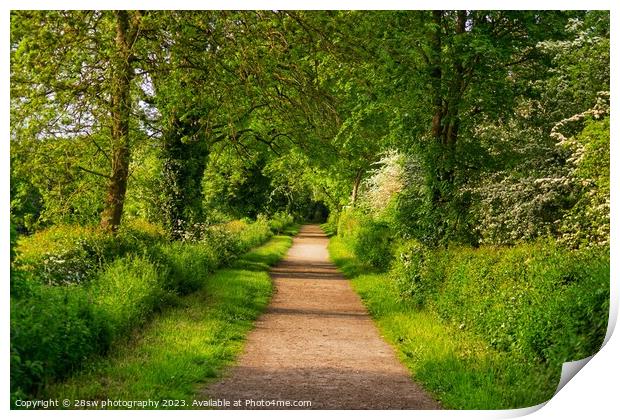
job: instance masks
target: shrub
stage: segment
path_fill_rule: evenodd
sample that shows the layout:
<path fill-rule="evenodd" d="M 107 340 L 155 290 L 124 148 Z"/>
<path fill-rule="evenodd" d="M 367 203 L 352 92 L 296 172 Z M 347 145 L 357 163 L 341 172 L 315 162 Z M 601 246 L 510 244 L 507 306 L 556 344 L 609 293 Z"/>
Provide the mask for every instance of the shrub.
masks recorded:
<path fill-rule="evenodd" d="M 254 223 L 236 221 L 204 228 L 200 232 L 200 239 L 194 242 L 163 242 L 164 233 L 155 226 L 139 221 L 126 224 L 116 235 L 105 234 L 95 228 L 61 226 L 43 231 L 19 242 L 15 264 L 11 271 L 11 393 L 12 399 L 35 395 L 49 380 L 63 378 L 81 365 L 88 356 L 107 351 L 113 340 L 124 336 L 133 328 L 143 323 L 174 294 L 184 294 L 197 290 L 202 284 L 207 274 L 242 252 L 267 240 L 272 234 L 267 219 L 261 218 Z"/>
<path fill-rule="evenodd" d="M 381 270 L 385 270 L 389 268 L 393 256 L 391 247 L 392 243 L 392 234 L 390 228 L 386 223 L 374 221 L 370 219 L 365 219 L 355 234 L 353 244 L 353 249 L 356 255 L 361 261 Z"/>
<path fill-rule="evenodd" d="M 243 251 L 246 251 L 262 243 L 263 243 L 273 235 L 270 226 L 270 224 L 267 218 L 259 216 L 255 222 L 247 225 L 245 227 L 242 231 L 238 233 L 241 246 Z"/>
<path fill-rule="evenodd" d="M 533 174 L 529 176 L 517 175 L 507 175 L 501 173 L 485 180 L 480 186 L 465 190 L 476 198 L 470 217 L 477 221 L 476 225 L 472 227 L 480 239 L 479 243 L 486 244 L 493 244 L 512 245 L 524 240 L 532 241 L 542 237 L 552 236 L 557 237 L 558 233 L 559 222 L 564 212 L 572 206 L 575 193 L 575 188 L 573 180 L 564 174 L 549 173 L 544 176 Z"/>
<path fill-rule="evenodd" d="M 389 267 L 393 258 L 392 246 L 393 244 L 393 232 L 387 223 L 375 220 L 359 212 L 349 210 L 342 213 L 339 218 L 338 229 L 338 235 L 344 239 L 349 245 L 356 256 L 362 262 L 378 269 L 385 270 Z"/>
<path fill-rule="evenodd" d="M 15 248 L 17 244 L 17 240 L 18 236 L 15 226 L 11 220 L 10 225 L 10 258 L 11 262 L 12 262 L 16 254 Z"/>
<path fill-rule="evenodd" d="M 78 286 L 60 287 L 37 285 L 30 289 L 30 295 L 11 300 L 11 390 L 13 398 L 35 393 L 51 378 L 62 378 L 83 362 L 87 356 L 101 351 L 109 345 L 110 333 L 106 324 L 89 302 L 88 296 L 84 288 Z"/>
<path fill-rule="evenodd" d="M 239 236 L 239 232 L 246 226 L 245 222 L 235 221 L 224 224 L 220 224 L 207 227 L 202 231 L 199 243 L 203 244 L 213 249 L 218 257 L 218 265 L 224 265 L 242 252 L 243 248 Z"/>
<path fill-rule="evenodd" d="M 165 237 L 161 229 L 144 221 L 136 220 L 128 223 L 122 227 L 116 235 L 112 235 L 94 226 L 60 225 L 43 230 L 27 237 L 22 237 L 18 242 L 15 263 L 16 268 L 30 273 L 34 277 L 49 285 L 61 285 L 78 284 L 90 279 L 108 263 L 121 256 L 128 254 L 142 254 L 155 244 L 161 242 Z"/>
<path fill-rule="evenodd" d="M 120 255 L 135 254 L 140 255 L 145 253 L 151 248 L 167 241 L 167 236 L 163 228 L 157 225 L 148 222 L 142 219 L 133 219 L 125 222 L 119 229 L 116 235 L 116 239 L 120 244 Z"/>
<path fill-rule="evenodd" d="M 339 236 L 345 239 L 351 238 L 355 233 L 359 227 L 359 217 L 356 213 L 349 209 L 342 212 L 339 217 L 338 222 L 337 231 Z"/>
<path fill-rule="evenodd" d="M 241 220 L 236 220 L 221 224 L 204 227 L 201 231 L 197 241 L 211 248 L 218 257 L 220 266 L 229 262 L 233 258 L 253 247 L 258 245 L 270 238 L 272 234 L 270 229 L 268 220 L 263 217 L 259 217 L 254 223 Z"/>
<path fill-rule="evenodd" d="M 288 227 L 294 223 L 294 218 L 291 214 L 283 212 L 277 212 L 272 216 L 268 222 L 269 227 L 274 234 L 279 234 L 285 231 Z"/>
<path fill-rule="evenodd" d="M 477 334 L 495 348 L 504 351 L 517 351 L 544 362 L 556 364 L 588 356 L 598 349 L 605 335 L 609 301 L 609 251 L 605 248 L 571 251 L 549 241 L 508 247 L 457 248 L 432 250 L 410 243 L 400 250 L 392 273 L 399 285 L 403 297 L 432 309 L 444 319 Z"/>
<path fill-rule="evenodd" d="M 189 243 L 173 242 L 156 246 L 152 251 L 153 257 L 158 262 L 160 266 L 167 269 L 165 276 L 164 286 L 166 289 L 182 295 L 195 291 L 202 285 L 206 275 L 214 270 L 220 263 L 216 250 L 206 244 L 200 243 Z"/>
<path fill-rule="evenodd" d="M 264 242 L 272 236 L 267 219 L 259 218 L 256 222 L 250 223 L 240 220 L 231 221 L 221 224 L 201 227 L 197 235 L 183 242 L 161 243 L 150 248 L 149 253 L 154 260 L 169 270 L 166 276 L 165 287 L 175 293 L 184 294 L 197 290 L 201 285 L 205 275 L 218 267 L 226 264 L 232 259 L 247 250 Z"/>
<path fill-rule="evenodd" d="M 57 285 L 78 284 L 88 279 L 108 261 L 119 254 L 120 248 L 119 242 L 112 236 L 94 227 L 59 225 L 36 233 L 28 237 L 19 238 L 15 265 L 20 269 L 28 272 L 48 285 Z"/>
<path fill-rule="evenodd" d="M 229 233 L 233 235 L 237 235 L 241 233 L 244 229 L 246 229 L 248 224 L 246 221 L 240 220 L 233 220 L 228 222 L 227 222 L 222 225 L 225 230 Z"/>
<path fill-rule="evenodd" d="M 532 327 L 525 330 L 527 335 L 523 338 L 530 351 L 538 355 L 541 359 L 559 362 L 580 359 L 591 355 L 599 349 L 606 333 L 609 310 L 609 291 L 610 269 L 609 250 L 605 248 L 576 251 L 566 255 L 565 251 L 552 256 L 555 260 L 554 266 L 546 273 L 544 268 L 537 272 L 540 277 L 544 272 L 553 283 L 553 290 L 549 293 L 540 295 L 540 300 L 532 316 Z M 540 260 L 540 264 L 544 265 L 544 260 Z"/>
<path fill-rule="evenodd" d="M 431 273 L 430 269 L 436 269 L 441 267 L 434 264 L 429 264 L 428 259 L 433 258 L 434 254 L 430 252 L 419 242 L 415 240 L 410 240 L 398 245 L 395 250 L 395 263 L 391 272 L 392 277 L 396 282 L 401 298 L 410 300 L 419 306 L 425 304 L 429 298 L 437 290 L 440 279 L 442 279 L 442 274 Z"/>
<path fill-rule="evenodd" d="M 334 211 L 329 213 L 326 223 L 321 226 L 322 228 L 328 236 L 333 236 L 338 234 L 338 230 L 339 218 L 340 214 Z"/>
<path fill-rule="evenodd" d="M 13 263 L 16 255 L 16 248 L 18 235 L 13 223 L 11 221 L 10 228 L 10 260 L 11 264 L 10 269 L 10 293 L 11 297 L 17 297 L 25 295 L 29 295 L 32 291 L 32 286 L 30 281 L 28 281 L 28 276 L 26 272 L 15 267 Z"/>
<path fill-rule="evenodd" d="M 561 225 L 562 240 L 570 246 L 589 246 L 589 244 L 608 245 L 610 238 L 610 119 L 608 117 L 599 121 L 589 121 L 582 132 L 577 136 L 566 141 L 571 149 L 577 149 L 571 160 L 575 163 L 573 174 L 583 188 L 575 206 L 565 215 Z"/>

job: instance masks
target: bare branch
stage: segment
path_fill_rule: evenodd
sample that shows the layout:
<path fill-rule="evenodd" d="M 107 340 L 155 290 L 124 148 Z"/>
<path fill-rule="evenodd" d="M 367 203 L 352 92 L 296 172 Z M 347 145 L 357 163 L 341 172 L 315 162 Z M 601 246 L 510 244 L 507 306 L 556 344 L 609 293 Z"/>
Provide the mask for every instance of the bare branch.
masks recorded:
<path fill-rule="evenodd" d="M 79 169 L 86 172 L 99 176 L 104 178 L 108 179 L 112 178 L 108 175 L 102 174 L 102 173 L 85 168 L 81 166 L 75 166 Z"/>

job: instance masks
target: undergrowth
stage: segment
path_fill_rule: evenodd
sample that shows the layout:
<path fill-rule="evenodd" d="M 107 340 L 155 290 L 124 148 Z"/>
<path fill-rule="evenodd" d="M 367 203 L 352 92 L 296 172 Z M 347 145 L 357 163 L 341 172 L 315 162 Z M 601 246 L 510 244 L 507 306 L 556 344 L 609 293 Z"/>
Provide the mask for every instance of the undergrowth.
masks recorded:
<path fill-rule="evenodd" d="M 231 268 L 225 268 L 205 277 L 203 284 L 196 292 L 177 299 L 174 305 L 166 308 L 151 320 L 128 341 L 118 346 L 106 357 L 100 357 L 90 363 L 79 373 L 62 382 L 51 384 L 44 389 L 43 394 L 46 398 L 59 398 L 95 400 L 116 399 L 139 400 L 179 400 L 175 405 L 164 408 L 192 408 L 192 400 L 198 396 L 207 383 L 220 376 L 226 366 L 233 362 L 242 349 L 244 340 L 254 321 L 268 304 L 272 291 L 268 268 L 282 258 L 292 243 L 289 236 L 276 236 L 266 244 L 251 251 L 235 262 Z"/>
<path fill-rule="evenodd" d="M 238 221 L 206 228 L 197 241 L 169 241 L 158 228 L 145 222 L 130 223 L 114 236 L 103 232 L 95 227 L 57 226 L 12 242 L 11 289 L 11 400 L 37 397 L 45 387 L 76 372 L 94 356 L 106 354 L 157 313 L 174 304 L 181 297 L 203 288 L 211 273 L 219 267 L 231 265 L 241 254 L 272 237 L 273 233 L 266 218 L 252 223 Z M 280 230 L 291 228 L 281 225 Z"/>

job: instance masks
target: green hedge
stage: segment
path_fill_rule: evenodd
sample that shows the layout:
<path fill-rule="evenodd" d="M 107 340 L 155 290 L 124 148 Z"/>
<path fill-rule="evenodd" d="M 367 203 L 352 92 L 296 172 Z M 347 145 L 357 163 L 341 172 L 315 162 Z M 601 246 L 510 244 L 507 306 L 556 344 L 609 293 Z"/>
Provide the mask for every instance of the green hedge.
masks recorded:
<path fill-rule="evenodd" d="M 164 278 L 163 282 L 165 289 L 180 295 L 188 294 L 196 290 L 201 286 L 205 276 L 216 269 L 224 261 L 217 255 L 218 249 L 203 243 L 191 243 L 173 242 L 156 246 L 151 251 L 151 259 L 157 262 Z"/>
<path fill-rule="evenodd" d="M 239 234 L 239 238 L 242 250 L 244 252 L 263 243 L 273 235 L 272 226 L 272 222 L 264 217 L 259 216 L 255 222 L 246 226 Z M 288 220 L 276 219 L 275 225 L 279 228 L 284 229 L 292 223 L 292 219 Z"/>
<path fill-rule="evenodd" d="M 340 214 L 338 226 L 338 235 L 346 240 L 358 259 L 363 263 L 382 271 L 387 270 L 390 266 L 394 257 L 394 233 L 390 227 L 386 222 L 374 220 L 373 218 L 353 211 L 346 211 Z"/>
<path fill-rule="evenodd" d="M 64 377 L 79 367 L 91 355 L 105 353 L 114 341 L 125 336 L 134 328 L 144 323 L 152 313 L 176 295 L 189 293 L 198 289 L 210 273 L 252 247 L 264 242 L 272 236 L 268 220 L 261 219 L 253 223 L 238 221 L 206 228 L 197 242 L 168 242 L 158 229 L 143 222 L 123 229 L 116 237 L 107 236 L 97 229 L 65 226 L 50 229 L 19 241 L 11 273 L 11 394 L 13 400 L 34 395 L 49 381 Z"/>
<path fill-rule="evenodd" d="M 605 335 L 608 317 L 610 268 L 609 249 L 567 250 L 551 242 L 542 242 L 506 247 L 459 248 L 430 250 L 415 242 L 408 242 L 397 250 L 397 259 L 392 274 L 400 289 L 402 298 L 432 309 L 444 319 L 463 329 L 472 330 L 495 348 L 504 351 L 516 351 L 547 363 L 556 364 L 589 356 L 598 350 Z"/>
<path fill-rule="evenodd" d="M 335 236 L 338 232 L 338 224 L 340 216 L 340 212 L 333 211 L 329 213 L 327 220 L 321 227 L 325 233 L 329 236 Z"/>
<path fill-rule="evenodd" d="M 402 300 L 434 311 L 445 321 L 472 332 L 500 351 L 517 352 L 531 359 L 554 365 L 590 356 L 599 349 L 606 332 L 609 307 L 610 261 L 609 247 L 586 248 L 578 250 L 568 249 L 553 240 L 499 247 L 487 246 L 476 248 L 468 247 L 430 248 L 414 240 L 392 240 L 393 234 L 388 225 L 353 211 L 341 213 L 337 232 L 360 262 L 380 269 L 389 268 Z"/>

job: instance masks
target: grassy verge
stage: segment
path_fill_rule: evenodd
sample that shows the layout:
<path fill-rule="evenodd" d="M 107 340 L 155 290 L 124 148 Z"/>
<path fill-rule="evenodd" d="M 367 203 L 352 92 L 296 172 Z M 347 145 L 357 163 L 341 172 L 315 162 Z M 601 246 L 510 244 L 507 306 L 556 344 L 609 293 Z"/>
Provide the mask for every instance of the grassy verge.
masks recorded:
<path fill-rule="evenodd" d="M 171 241 L 162 229 L 145 221 L 129 221 L 114 236 L 95 226 L 57 225 L 18 239 L 14 232 L 11 238 L 11 352 L 11 402 L 16 409 L 18 400 L 39 398 L 43 389 L 50 383 L 61 381 L 78 372 L 91 358 L 107 354 L 119 342 L 125 342 L 132 331 L 143 327 L 152 317 L 182 296 L 192 293 L 202 287 L 207 277 L 217 269 L 228 266 L 250 249 L 264 243 L 274 235 L 268 220 L 260 216 L 254 223 L 238 220 L 207 226 L 198 226 L 182 241 Z M 282 217 L 278 225 L 279 233 L 288 228 L 289 217 Z"/>
<path fill-rule="evenodd" d="M 442 323 L 436 314 L 424 309 L 420 310 L 400 299 L 396 286 L 386 273 L 364 274 L 369 270 L 358 262 L 340 238 L 334 237 L 330 240 L 329 249 L 332 259 L 352 281 L 354 288 L 360 295 L 383 335 L 396 349 L 400 359 L 407 366 L 413 377 L 438 399 L 446 409 L 498 409 L 517 408 L 535 405 L 551 398 L 559 380 L 560 371 L 524 359 L 515 354 L 495 350 L 471 334 L 456 327 Z"/>
<path fill-rule="evenodd" d="M 180 400 L 187 407 L 191 407 L 191 401 L 200 387 L 220 376 L 224 368 L 233 362 L 242 349 L 245 337 L 252 327 L 253 322 L 268 304 L 272 291 L 272 285 L 267 271 L 270 266 L 282 258 L 292 243 L 292 239 L 287 236 L 276 236 L 268 243 L 249 252 L 227 269 L 220 270 L 209 276 L 202 287 L 195 293 L 179 298 L 174 306 L 166 308 L 133 337 L 131 341 L 118 346 L 106 357 L 102 357 L 87 366 L 77 375 L 63 382 L 48 386 L 44 393 L 47 398 L 98 400 L 116 399 L 129 400 Z"/>

